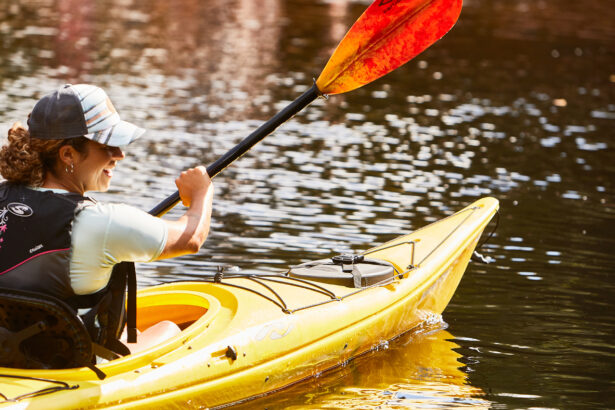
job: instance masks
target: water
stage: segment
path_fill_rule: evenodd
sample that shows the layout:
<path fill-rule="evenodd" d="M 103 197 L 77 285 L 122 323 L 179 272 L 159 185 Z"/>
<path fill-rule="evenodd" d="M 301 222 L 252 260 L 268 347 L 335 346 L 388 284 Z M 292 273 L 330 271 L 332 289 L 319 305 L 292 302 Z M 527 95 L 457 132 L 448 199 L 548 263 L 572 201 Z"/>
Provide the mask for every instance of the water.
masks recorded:
<path fill-rule="evenodd" d="M 365 249 L 442 217 L 483 196 L 495 196 L 502 202 L 498 231 L 482 251 L 497 261 L 491 265 L 471 264 L 441 321 L 423 332 L 405 336 L 330 373 L 245 405 L 252 408 L 602 408 L 615 408 L 614 290 L 615 166 L 613 145 L 615 118 L 615 10 L 609 2 L 467 0 L 457 25 L 444 39 L 399 70 L 357 91 L 315 102 L 215 179 L 216 195 L 212 234 L 197 256 L 138 266 L 140 286 L 207 275 L 222 263 L 265 273 L 337 252 Z M 188 165 L 209 164 L 311 85 L 346 30 L 368 4 L 364 1 L 250 0 L 114 1 L 0 1 L 0 125 L 4 134 L 15 120 L 24 121 L 36 98 L 63 83 L 92 82 L 106 89 L 123 117 L 148 128 L 147 136 L 130 147 L 127 159 L 118 167 L 111 192 L 95 195 L 100 199 L 126 202 L 148 210 L 173 191 L 175 174 Z"/>

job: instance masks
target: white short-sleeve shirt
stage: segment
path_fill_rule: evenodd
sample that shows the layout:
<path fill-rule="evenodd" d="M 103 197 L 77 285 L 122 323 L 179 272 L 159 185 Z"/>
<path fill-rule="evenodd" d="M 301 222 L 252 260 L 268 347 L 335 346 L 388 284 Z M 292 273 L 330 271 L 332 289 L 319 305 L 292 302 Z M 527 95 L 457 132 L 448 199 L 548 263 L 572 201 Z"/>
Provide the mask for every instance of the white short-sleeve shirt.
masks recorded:
<path fill-rule="evenodd" d="M 121 204 L 107 204 L 97 203 L 92 205 L 88 205 L 77 214 L 73 222 L 71 245 L 72 251 L 70 266 L 70 275 L 72 290 L 79 295 L 94 293 L 107 285 L 114 265 L 120 262 L 128 261 L 135 262 L 147 262 L 155 260 L 162 252 L 166 244 L 168 234 L 167 227 L 164 221 L 132 206 Z M 66 191 L 53 189 L 57 193 L 66 193 Z"/>

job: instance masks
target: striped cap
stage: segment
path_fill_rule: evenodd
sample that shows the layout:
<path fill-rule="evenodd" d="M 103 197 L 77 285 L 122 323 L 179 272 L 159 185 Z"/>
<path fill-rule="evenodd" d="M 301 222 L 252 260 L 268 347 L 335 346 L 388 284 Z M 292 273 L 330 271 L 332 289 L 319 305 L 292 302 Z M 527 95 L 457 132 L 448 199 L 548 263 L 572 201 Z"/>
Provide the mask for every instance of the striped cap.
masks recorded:
<path fill-rule="evenodd" d="M 72 85 L 68 84 L 41 98 L 34 107 L 28 119 L 29 132 L 31 137 L 43 139 L 64 139 L 82 136 L 109 146 L 123 146 L 129 144 L 142 135 L 146 130 L 122 120 L 105 92 L 100 88 L 92 85 L 82 84 Z"/>

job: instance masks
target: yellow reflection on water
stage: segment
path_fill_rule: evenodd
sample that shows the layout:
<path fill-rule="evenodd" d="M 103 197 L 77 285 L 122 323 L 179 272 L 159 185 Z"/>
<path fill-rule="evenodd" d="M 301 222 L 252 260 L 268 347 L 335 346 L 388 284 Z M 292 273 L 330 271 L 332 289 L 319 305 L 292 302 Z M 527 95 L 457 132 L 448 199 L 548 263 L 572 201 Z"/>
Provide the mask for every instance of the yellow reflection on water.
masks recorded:
<path fill-rule="evenodd" d="M 414 409 L 434 408 L 441 409 L 449 408 L 488 409 L 491 403 L 483 397 L 485 392 L 468 384 L 466 373 L 462 371 L 461 355 L 454 350 L 459 347 L 454 341 L 454 336 L 446 330 L 431 328 L 409 333 L 389 343 L 388 347 L 353 360 L 344 367 L 330 372 L 314 380 L 299 384 L 291 388 L 257 400 L 247 402 L 234 408 L 270 409 L 390 409 L 399 408 Z"/>

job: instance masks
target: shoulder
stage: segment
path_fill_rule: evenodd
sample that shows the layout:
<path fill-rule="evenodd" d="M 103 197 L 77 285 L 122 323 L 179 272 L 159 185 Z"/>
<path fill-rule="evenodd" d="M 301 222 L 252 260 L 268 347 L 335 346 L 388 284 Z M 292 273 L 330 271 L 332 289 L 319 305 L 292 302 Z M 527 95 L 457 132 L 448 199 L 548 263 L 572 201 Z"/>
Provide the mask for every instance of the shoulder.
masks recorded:
<path fill-rule="evenodd" d="M 111 216 L 124 214 L 129 213 L 139 213 L 144 212 L 132 206 L 126 204 L 118 203 L 109 203 L 93 202 L 89 202 L 84 204 L 83 208 L 80 210 L 80 214 L 83 214 L 83 216 L 92 217 L 107 217 Z"/>
<path fill-rule="evenodd" d="M 150 215 L 144 211 L 130 205 L 119 203 L 90 203 L 86 202 L 83 205 L 78 214 L 78 219 L 83 220 L 87 219 L 92 220 L 106 221 L 110 223 L 115 222 L 131 223 L 129 221 L 134 221 L 136 223 L 144 219 L 148 220 L 157 218 Z"/>
<path fill-rule="evenodd" d="M 137 232 L 166 229 L 164 222 L 161 219 L 151 215 L 144 211 L 130 205 L 119 203 L 88 203 L 79 212 L 76 218 L 78 224 L 87 226 L 90 228 L 96 227 L 109 233 L 113 233 L 117 235 L 127 234 L 131 232 Z"/>

